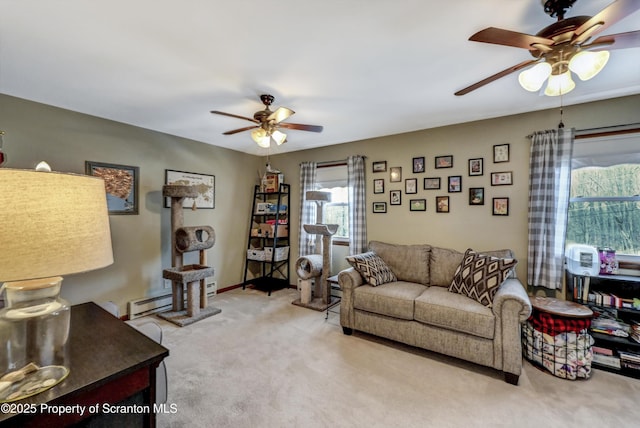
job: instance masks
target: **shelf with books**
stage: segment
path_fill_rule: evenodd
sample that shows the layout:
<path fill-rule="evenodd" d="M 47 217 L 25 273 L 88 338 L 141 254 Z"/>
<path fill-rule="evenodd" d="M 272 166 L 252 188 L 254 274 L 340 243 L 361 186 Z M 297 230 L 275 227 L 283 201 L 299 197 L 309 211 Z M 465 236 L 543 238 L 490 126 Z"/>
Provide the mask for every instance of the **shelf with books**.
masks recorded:
<path fill-rule="evenodd" d="M 640 378 L 640 277 L 636 277 L 612 275 L 602 275 L 591 277 L 573 274 L 567 271 L 566 275 L 567 293 L 569 299 L 588 306 L 594 311 L 594 318 L 591 325 L 591 334 L 594 340 L 594 344 L 592 348 L 593 356 L 593 366 L 600 369 L 635 378 Z"/>

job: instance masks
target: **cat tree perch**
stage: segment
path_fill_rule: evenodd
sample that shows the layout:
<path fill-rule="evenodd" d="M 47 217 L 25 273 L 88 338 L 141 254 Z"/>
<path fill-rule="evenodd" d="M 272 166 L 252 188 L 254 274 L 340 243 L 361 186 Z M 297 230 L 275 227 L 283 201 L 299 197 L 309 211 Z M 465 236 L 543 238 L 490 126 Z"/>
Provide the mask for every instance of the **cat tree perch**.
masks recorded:
<path fill-rule="evenodd" d="M 316 224 L 304 224 L 303 228 L 309 235 L 316 235 L 316 249 L 322 253 L 299 257 L 296 263 L 296 271 L 301 280 L 301 298 L 293 302 L 297 305 L 323 311 L 333 305 L 330 284 L 328 280 L 331 270 L 331 247 L 332 236 L 338 231 L 339 224 L 322 224 L 323 210 L 323 203 L 332 201 L 330 192 L 310 191 L 305 194 L 307 201 L 315 201 L 317 205 Z M 310 287 L 312 281 L 315 281 L 315 298 L 311 298 Z"/>
<path fill-rule="evenodd" d="M 171 198 L 171 228 L 172 268 L 163 270 L 163 278 L 171 280 L 172 284 L 172 310 L 157 315 L 179 326 L 189 325 L 199 320 L 221 313 L 220 309 L 207 306 L 206 278 L 214 276 L 214 268 L 207 266 L 206 254 L 205 250 L 213 247 L 215 243 L 215 233 L 213 228 L 209 226 L 184 227 L 183 203 L 185 198 L 196 198 L 198 194 L 196 187 L 183 185 L 164 185 L 163 190 L 163 196 Z M 199 264 L 184 265 L 184 254 L 193 251 L 199 251 Z M 184 295 L 186 289 L 187 295 L 187 304 L 185 309 Z"/>

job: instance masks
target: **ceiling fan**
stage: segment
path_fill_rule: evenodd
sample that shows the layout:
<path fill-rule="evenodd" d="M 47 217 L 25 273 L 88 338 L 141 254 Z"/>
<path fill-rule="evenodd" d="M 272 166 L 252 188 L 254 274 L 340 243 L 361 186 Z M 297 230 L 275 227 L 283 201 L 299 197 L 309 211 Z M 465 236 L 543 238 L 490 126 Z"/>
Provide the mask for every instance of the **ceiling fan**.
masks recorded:
<path fill-rule="evenodd" d="M 517 71 L 526 69 L 519 74 L 519 82 L 524 89 L 534 92 L 539 90 L 548 79 L 545 95 L 553 96 L 566 94 L 576 86 L 570 75 L 572 71 L 582 80 L 588 80 L 597 74 L 605 65 L 609 57 L 607 50 L 640 47 L 640 30 L 610 35 L 600 36 L 591 42 L 591 37 L 640 9 L 640 0 L 616 0 L 593 17 L 579 16 L 564 19 L 565 13 L 577 0 L 542 0 L 545 12 L 552 17 L 559 18 L 556 22 L 544 28 L 535 35 L 531 35 L 493 27 L 487 28 L 471 36 L 468 40 L 527 49 L 534 58 L 515 65 L 456 92 L 457 96 L 464 95 L 498 79 Z"/>
<path fill-rule="evenodd" d="M 254 125 L 225 132 L 222 135 L 230 135 L 253 129 L 251 133 L 252 138 L 260 147 L 269 148 L 272 138 L 278 146 L 286 142 L 287 135 L 277 128 L 281 128 L 317 132 L 322 132 L 323 126 L 299 124 L 283 122 L 296 112 L 285 107 L 279 107 L 273 112 L 270 107 L 274 100 L 273 96 L 268 94 L 264 94 L 259 97 L 265 106 L 264 110 L 257 111 L 252 118 L 224 112 L 220 111 L 211 111 L 211 113 L 247 120 L 254 123 Z"/>

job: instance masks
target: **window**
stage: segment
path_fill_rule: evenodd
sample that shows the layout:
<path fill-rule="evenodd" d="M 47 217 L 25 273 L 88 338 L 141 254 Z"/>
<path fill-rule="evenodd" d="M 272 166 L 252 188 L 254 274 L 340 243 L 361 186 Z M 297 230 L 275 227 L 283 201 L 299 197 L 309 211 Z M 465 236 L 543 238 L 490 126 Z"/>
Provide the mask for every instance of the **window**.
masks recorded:
<path fill-rule="evenodd" d="M 338 230 L 332 239 L 336 243 L 348 242 L 349 231 L 348 227 L 349 223 L 348 189 L 347 184 L 347 165 L 339 165 L 337 166 L 319 166 L 317 170 L 316 185 L 318 190 L 323 191 L 330 192 L 332 196 L 331 202 L 324 204 L 323 222 L 327 224 L 339 224 Z"/>
<path fill-rule="evenodd" d="M 640 149 L 640 132 L 606 137 L 577 139 L 574 145 L 574 154 L 572 162 L 571 189 L 568 218 L 567 243 L 587 244 L 596 247 L 609 247 L 615 250 L 617 255 L 629 255 L 636 264 L 640 259 Z"/>

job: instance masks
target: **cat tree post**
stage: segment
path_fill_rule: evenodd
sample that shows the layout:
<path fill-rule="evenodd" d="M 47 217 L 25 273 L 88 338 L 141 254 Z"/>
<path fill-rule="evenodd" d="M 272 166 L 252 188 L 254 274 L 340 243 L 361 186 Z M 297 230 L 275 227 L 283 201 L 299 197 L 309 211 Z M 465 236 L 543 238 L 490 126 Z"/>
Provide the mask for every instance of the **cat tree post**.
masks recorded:
<path fill-rule="evenodd" d="M 309 280 L 314 274 L 315 282 L 315 298 L 308 302 L 303 302 L 302 298 L 293 302 L 294 304 L 314 309 L 323 311 L 332 305 L 331 290 L 331 286 L 328 280 L 331 270 L 331 257 L 332 249 L 331 244 L 332 236 L 337 232 L 339 225 L 335 224 L 322 224 L 323 214 L 323 203 L 332 201 L 330 192 L 310 191 L 305 194 L 307 201 L 315 201 L 317 204 L 317 224 L 304 224 L 303 227 L 308 234 L 316 235 L 316 251 L 321 251 L 321 269 L 319 265 L 320 257 L 319 253 L 300 257 L 296 262 L 298 274 L 303 280 Z"/>
<path fill-rule="evenodd" d="M 171 227 L 172 267 L 163 271 L 163 278 L 171 280 L 172 284 L 172 310 L 157 315 L 180 326 L 186 325 L 221 312 L 221 310 L 213 307 L 207 307 L 206 278 L 214 276 L 214 269 L 206 265 L 206 250 L 213 247 L 215 243 L 215 234 L 213 228 L 209 226 L 183 227 L 183 203 L 185 198 L 196 198 L 198 194 L 197 188 L 193 186 L 175 185 L 165 185 L 163 189 L 163 197 L 171 197 Z M 199 251 L 199 264 L 184 265 L 184 252 Z M 187 304 L 185 309 L 184 298 L 185 286 L 187 293 Z"/>

